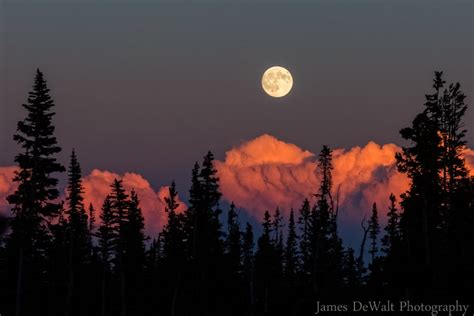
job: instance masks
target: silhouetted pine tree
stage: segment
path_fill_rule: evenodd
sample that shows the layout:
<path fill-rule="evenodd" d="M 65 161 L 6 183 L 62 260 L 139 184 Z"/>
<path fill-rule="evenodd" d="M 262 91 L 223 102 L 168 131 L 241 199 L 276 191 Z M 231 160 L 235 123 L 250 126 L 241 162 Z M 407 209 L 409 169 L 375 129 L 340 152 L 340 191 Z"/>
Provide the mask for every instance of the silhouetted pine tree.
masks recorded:
<path fill-rule="evenodd" d="M 245 231 L 242 238 L 243 240 L 242 248 L 243 264 L 243 268 L 244 278 L 246 286 L 246 291 L 244 288 L 245 297 L 247 298 L 246 303 L 247 308 L 246 309 L 248 315 L 253 315 L 254 311 L 255 300 L 254 277 L 254 238 L 253 229 L 250 223 L 247 222 Z"/>
<path fill-rule="evenodd" d="M 342 242 L 338 236 L 337 227 L 337 215 L 334 208 L 332 194 L 332 150 L 327 146 L 324 145 L 319 155 L 317 173 L 320 180 L 320 187 L 316 195 L 317 200 L 311 212 L 311 222 L 310 238 L 311 242 L 310 253 L 312 284 L 313 290 L 318 296 L 333 297 L 332 293 L 336 292 L 342 285 Z"/>
<path fill-rule="evenodd" d="M 162 233 L 163 241 L 163 255 L 166 261 L 170 262 L 172 266 L 178 264 L 184 259 L 185 240 L 186 238 L 183 225 L 184 223 L 183 215 L 175 213 L 180 204 L 177 202 L 178 192 L 177 192 L 174 180 L 168 190 L 168 196 L 164 198 L 166 204 L 165 209 L 168 219 L 167 223 L 163 229 Z"/>
<path fill-rule="evenodd" d="M 49 283 L 48 296 L 48 303 L 46 304 L 48 312 L 55 314 L 68 312 L 70 308 L 68 303 L 68 299 L 70 271 L 69 246 L 70 243 L 69 226 L 63 205 L 60 209 L 56 222 L 49 224 L 49 230 L 51 233 L 51 243 L 45 256 L 48 260 L 47 277 L 43 280 Z"/>
<path fill-rule="evenodd" d="M 386 233 L 382 239 L 382 251 L 388 256 L 391 250 L 399 243 L 400 239 L 399 215 L 396 205 L 396 198 L 392 193 L 389 198 L 390 202 L 389 210 L 387 214 L 388 220 L 387 225 L 384 229 Z"/>
<path fill-rule="evenodd" d="M 248 302 L 246 295 L 248 292 L 248 288 L 243 281 L 245 277 L 243 274 L 242 255 L 242 251 L 243 247 L 242 242 L 242 234 L 240 230 L 240 225 L 238 219 L 238 215 L 236 211 L 234 203 L 231 203 L 228 213 L 227 220 L 227 224 L 228 232 L 225 241 L 225 259 L 226 270 L 224 271 L 226 280 L 225 285 L 226 301 L 234 306 L 231 310 L 227 311 L 227 315 L 242 315 L 246 310 L 245 306 Z"/>
<path fill-rule="evenodd" d="M 462 119 L 467 109 L 459 84 L 452 84 L 443 91 L 445 82 L 442 77 L 442 72 L 435 72 L 434 89 L 433 93 L 426 96 L 425 109 L 415 117 L 411 126 L 400 131 L 402 137 L 411 142 L 411 147 L 404 147 L 402 153 L 396 155 L 398 170 L 410 177 L 411 185 L 408 191 L 402 197 L 401 205 L 403 210 L 400 221 L 400 225 L 404 243 L 399 257 L 404 258 L 403 264 L 406 292 L 413 297 L 425 297 L 434 292 L 446 291 L 447 286 L 458 281 L 458 285 L 451 288 L 465 288 L 467 283 L 471 289 L 474 285 L 473 278 L 466 278 L 466 275 L 472 275 L 473 255 L 467 249 L 472 246 L 470 241 L 474 237 L 471 229 L 466 228 L 473 224 L 472 183 L 468 176 L 461 154 L 465 146 L 465 132 Z M 456 291 L 452 290 L 449 295 Z"/>
<path fill-rule="evenodd" d="M 163 252 L 164 268 L 167 272 L 167 275 L 162 278 L 171 286 L 173 292 L 165 291 L 168 293 L 164 293 L 164 299 L 170 303 L 170 314 L 175 316 L 178 300 L 178 296 L 182 287 L 184 263 L 185 259 L 186 239 L 187 238 L 184 225 L 184 216 L 181 214 L 175 213 L 179 206 L 177 200 L 178 194 L 174 180 L 168 190 L 168 195 L 165 199 L 165 212 L 167 213 L 168 221 L 163 229 L 162 234 Z"/>
<path fill-rule="evenodd" d="M 137 271 L 143 268 L 145 253 L 145 243 L 146 239 L 144 232 L 144 218 L 140 207 L 139 206 L 139 200 L 138 196 L 134 190 L 132 190 L 130 196 L 130 200 L 127 214 L 127 218 L 125 234 L 126 234 L 125 239 L 126 247 L 125 251 L 128 263 L 126 267 L 132 271 Z"/>
<path fill-rule="evenodd" d="M 15 175 L 14 180 L 18 186 L 15 192 L 6 199 L 12 206 L 11 232 L 8 242 L 8 247 L 11 261 L 16 263 L 9 274 L 16 277 L 15 311 L 15 315 L 31 314 L 41 299 L 41 288 L 43 284 L 46 260 L 45 255 L 50 240 L 50 233 L 47 228 L 52 218 L 57 217 L 61 206 L 56 201 L 59 195 L 57 187 L 58 180 L 52 174 L 65 171 L 64 167 L 56 161 L 55 155 L 61 151 L 54 135 L 55 128 L 52 124 L 54 102 L 51 98 L 42 72 L 37 69 L 33 90 L 29 93 L 28 102 L 22 106 L 27 110 L 27 117 L 18 123 L 17 129 L 18 133 L 14 135 L 14 140 L 21 146 L 23 151 L 14 158 L 19 168 Z"/>
<path fill-rule="evenodd" d="M 274 212 L 272 226 L 273 224 L 274 238 L 273 243 L 274 243 L 277 259 L 278 270 L 282 273 L 283 273 L 284 252 L 283 237 L 283 232 L 282 230 L 284 226 L 283 223 L 283 217 L 279 208 L 277 207 Z"/>
<path fill-rule="evenodd" d="M 145 242 L 146 238 L 144 232 L 144 219 L 139 204 L 139 200 L 138 196 L 134 190 L 131 190 L 130 199 L 128 204 L 127 219 L 124 228 L 124 256 L 123 260 L 126 285 L 127 312 L 133 315 L 142 314 L 143 302 L 141 299 L 144 294 L 142 291 L 143 287 L 143 283 L 145 259 Z"/>
<path fill-rule="evenodd" d="M 162 246 L 161 242 L 162 238 L 157 237 L 159 238 L 153 238 L 148 249 L 146 251 L 146 266 L 148 271 L 152 271 L 153 272 L 157 270 L 161 262 L 162 258 Z"/>
<path fill-rule="evenodd" d="M 262 223 L 263 232 L 258 241 L 258 245 L 255 257 L 256 296 L 257 313 L 269 313 L 273 302 L 275 293 L 271 292 L 275 280 L 275 276 L 277 276 L 279 271 L 278 263 L 277 262 L 278 258 L 274 244 L 271 237 L 271 233 L 274 226 L 273 225 L 270 214 L 267 210 L 264 215 L 264 219 Z"/>
<path fill-rule="evenodd" d="M 114 226 L 113 226 L 116 231 L 117 239 L 115 246 L 114 269 L 119 278 L 120 297 L 119 301 L 120 307 L 120 315 L 125 316 L 127 313 L 127 298 L 126 291 L 127 293 L 126 274 L 126 246 L 127 242 L 126 238 L 127 234 L 128 212 L 130 203 L 129 198 L 124 189 L 122 180 L 114 179 L 114 181 L 111 185 L 111 189 L 110 199 L 112 210 Z"/>
<path fill-rule="evenodd" d="M 308 275 L 310 277 L 313 267 L 312 268 L 311 251 L 312 245 L 311 241 L 312 233 L 311 212 L 311 207 L 308 199 L 306 198 L 303 203 L 301 208 L 299 211 L 299 216 L 298 221 L 300 233 L 299 250 L 301 254 L 301 272 L 302 270 L 304 280 L 306 280 Z"/>
<path fill-rule="evenodd" d="M 92 203 L 89 204 L 88 215 L 88 227 L 89 241 L 89 245 L 91 252 L 91 256 L 93 256 L 94 248 L 93 238 L 95 234 L 96 225 L 95 222 L 95 210 L 92 204 Z"/>
<path fill-rule="evenodd" d="M 82 184 L 81 168 L 74 150 L 73 150 L 70 158 L 70 162 L 68 170 L 68 184 L 66 189 L 67 193 L 67 206 L 66 210 L 67 220 L 67 233 L 68 259 L 67 263 L 68 271 L 67 306 L 67 315 L 77 314 L 85 303 L 77 300 L 78 295 L 75 293 L 80 293 L 85 290 L 82 283 L 86 265 L 90 260 L 90 238 L 88 224 L 88 219 L 84 208 L 83 197 L 84 190 Z"/>
<path fill-rule="evenodd" d="M 239 225 L 237 212 L 236 212 L 234 203 L 231 203 L 227 218 L 228 234 L 225 242 L 226 250 L 226 254 L 228 258 L 231 270 L 231 273 L 239 274 L 241 270 L 242 248 L 241 238 L 241 234 Z"/>
<path fill-rule="evenodd" d="M 115 215 L 113 211 L 113 207 L 110 195 L 105 198 L 102 208 L 102 211 L 100 215 L 101 223 L 98 229 L 97 234 L 100 257 L 102 265 L 101 288 L 101 315 L 103 316 L 108 315 L 109 307 L 109 285 L 112 267 L 111 265 L 115 254 L 115 248 L 117 243 L 118 237 L 115 220 Z"/>
<path fill-rule="evenodd" d="M 212 153 L 208 152 L 203 161 L 202 168 L 196 163 L 192 173 L 192 183 L 190 191 L 190 204 L 188 209 L 185 214 L 186 219 L 185 231 L 189 239 L 189 247 L 191 255 L 190 260 L 191 278 L 194 283 L 187 286 L 191 286 L 190 292 L 192 293 L 186 306 L 188 308 L 198 315 L 209 315 L 209 310 L 214 310 L 219 309 L 222 302 L 214 300 L 212 296 L 217 295 L 218 289 L 223 287 L 221 276 L 223 267 L 223 244 L 221 226 L 219 219 L 221 212 L 219 206 L 219 202 L 222 194 L 219 189 L 219 179 L 216 174 L 217 172 L 213 165 L 214 157 Z"/>
<path fill-rule="evenodd" d="M 294 282 L 296 276 L 298 264 L 298 258 L 297 241 L 298 237 L 296 231 L 293 209 L 290 212 L 288 228 L 288 232 L 286 244 L 285 255 L 285 274 L 288 279 Z"/>
<path fill-rule="evenodd" d="M 351 298 L 357 295 L 360 288 L 362 284 L 362 276 L 359 269 L 359 265 L 355 256 L 353 248 L 349 247 L 344 251 L 343 262 L 343 270 L 345 293 L 348 293 Z"/>
<path fill-rule="evenodd" d="M 377 248 L 378 240 L 378 235 L 380 231 L 380 226 L 378 222 L 378 213 L 376 203 L 373 203 L 372 214 L 368 223 L 369 227 L 369 239 L 371 240 L 370 245 L 369 253 L 371 256 L 371 262 L 374 263 L 374 260 L 378 252 L 378 246 Z"/>
<path fill-rule="evenodd" d="M 385 234 L 382 238 L 382 251 L 385 255 L 382 262 L 383 276 L 382 276 L 384 284 L 382 285 L 385 287 L 384 291 L 387 295 L 389 297 L 394 299 L 400 297 L 401 294 L 399 289 L 404 288 L 400 283 L 403 277 L 399 275 L 400 267 L 402 263 L 400 259 L 401 236 L 400 227 L 400 216 L 396 204 L 396 198 L 392 193 L 389 198 L 390 202 L 389 209 L 387 214 L 388 220 L 386 227 L 384 228 Z"/>
<path fill-rule="evenodd" d="M 171 293 L 169 293 L 172 285 L 165 282 L 172 273 L 172 271 L 167 269 L 163 260 L 163 237 L 159 233 L 157 237 L 153 238 L 146 252 L 145 261 L 145 274 L 143 290 L 143 296 L 144 304 L 143 302 L 144 315 L 149 315 L 153 313 L 159 313 L 165 315 L 169 315 L 169 309 Z"/>

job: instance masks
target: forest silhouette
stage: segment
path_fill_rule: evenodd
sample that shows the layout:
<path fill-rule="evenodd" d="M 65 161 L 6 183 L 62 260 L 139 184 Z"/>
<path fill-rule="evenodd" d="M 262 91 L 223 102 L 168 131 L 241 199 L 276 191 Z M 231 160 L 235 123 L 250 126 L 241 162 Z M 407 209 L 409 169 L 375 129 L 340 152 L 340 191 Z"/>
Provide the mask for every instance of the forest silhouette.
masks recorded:
<path fill-rule="evenodd" d="M 188 206 L 184 212 L 178 212 L 178 191 L 173 181 L 165 198 L 167 222 L 157 236 L 146 236 L 139 197 L 135 191 L 126 191 L 120 179 L 115 179 L 102 205 L 85 205 L 80 164 L 76 152 L 71 153 L 67 168 L 55 157 L 62 150 L 55 137 L 54 117 L 55 105 L 42 72 L 37 70 L 33 87 L 25 104 L 26 117 L 20 122 L 13 137 L 21 149 L 14 159 L 18 169 L 13 177 L 18 189 L 7 198 L 12 216 L 0 218 L 0 315 L 28 315 L 167 315 L 171 316 L 192 315 L 314 315 L 318 301 L 322 304 L 349 304 L 353 301 L 386 300 L 440 304 L 458 302 L 474 304 L 474 177 L 470 176 L 461 154 L 466 147 L 464 115 L 468 108 L 459 83 L 446 84 L 441 72 L 435 72 L 432 92 L 427 94 L 423 111 L 416 115 L 409 127 L 401 129 L 400 134 L 407 144 L 396 156 L 397 170 L 409 178 L 410 186 L 402 196 L 389 195 L 389 209 L 379 209 L 375 200 L 369 218 L 361 218 L 361 246 L 357 249 L 345 246 L 338 232 L 338 196 L 332 180 L 332 149 L 323 145 L 318 157 L 317 175 L 321 185 L 312 189 L 314 197 L 303 200 L 299 209 L 291 211 L 288 219 L 284 219 L 280 208 L 266 211 L 261 221 L 261 236 L 255 236 L 251 223 L 241 223 L 235 203 L 224 209 L 214 157 L 210 151 L 192 167 Z M 66 199 L 61 201 L 57 176 L 67 171 Z M 387 215 L 387 225 L 383 228 L 378 221 L 382 213 Z M 343 315 L 350 313 L 341 311 L 326 314 Z"/>

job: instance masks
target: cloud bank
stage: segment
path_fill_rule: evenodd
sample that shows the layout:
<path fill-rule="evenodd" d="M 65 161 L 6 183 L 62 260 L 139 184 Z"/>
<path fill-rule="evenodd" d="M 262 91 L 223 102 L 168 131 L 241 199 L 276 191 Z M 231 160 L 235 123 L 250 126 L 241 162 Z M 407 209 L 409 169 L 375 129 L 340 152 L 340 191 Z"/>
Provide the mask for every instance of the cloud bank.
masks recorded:
<path fill-rule="evenodd" d="M 318 191 L 319 181 L 316 175 L 317 155 L 295 145 L 265 134 L 231 149 L 226 154 L 224 161 L 215 161 L 220 179 L 224 199 L 237 205 L 258 221 L 262 219 L 265 210 L 274 210 L 278 205 L 287 216 L 291 208 L 298 209 L 305 198 L 314 199 L 313 194 Z M 377 202 L 383 221 L 388 205 L 388 196 L 392 193 L 398 196 L 408 188 L 409 182 L 405 175 L 398 173 L 395 166 L 395 153 L 401 150 L 396 144 L 379 145 L 370 141 L 366 146 L 334 150 L 333 159 L 334 168 L 333 173 L 334 191 L 339 190 L 340 219 L 344 224 L 359 223 L 361 218 L 370 212 L 372 203 Z M 115 178 L 122 179 L 125 188 L 129 193 L 133 188 L 138 194 L 145 219 L 145 229 L 147 234 L 154 236 L 166 222 L 164 198 L 168 193 L 168 187 L 162 187 L 156 192 L 147 180 L 140 174 L 128 172 L 121 174 L 95 169 L 91 173 L 83 178 L 86 208 L 91 202 L 96 209 L 97 218 L 106 195 L 110 193 L 110 185 Z M 16 185 L 12 180 L 16 167 L 12 166 L 0 167 L 0 214 L 8 214 L 9 207 L 5 197 L 14 192 Z M 474 150 L 466 149 L 463 153 L 467 166 L 474 176 Z M 179 212 L 185 211 L 186 204 L 180 200 Z"/>
<path fill-rule="evenodd" d="M 271 211 L 278 205 L 287 216 L 291 208 L 298 209 L 305 198 L 314 199 L 313 194 L 317 192 L 320 182 L 316 175 L 317 161 L 317 155 L 301 148 L 293 144 L 287 143 L 270 135 L 262 135 L 228 151 L 224 161 L 217 161 L 216 165 L 219 173 L 224 198 L 245 209 L 260 221 L 266 209 Z M 334 198 L 339 187 L 340 220 L 347 222 L 359 222 L 362 217 L 370 212 L 373 202 L 377 202 L 382 219 L 388 209 L 388 197 L 392 193 L 398 196 L 408 189 L 409 181 L 406 176 L 397 172 L 395 164 L 395 153 L 401 151 L 400 147 L 394 144 L 378 145 L 372 141 L 362 147 L 357 146 L 347 150 L 343 149 L 335 149 L 333 155 L 333 169 Z M 474 171 L 474 150 L 467 149 L 464 153 L 467 165 L 470 169 Z"/>
<path fill-rule="evenodd" d="M 90 202 L 96 209 L 96 216 L 98 217 L 99 212 L 105 198 L 110 192 L 110 186 L 116 178 L 122 180 L 125 189 L 129 194 L 132 189 L 136 191 L 140 201 L 140 205 L 145 219 L 145 230 L 148 235 L 154 236 L 160 231 L 167 220 L 167 216 L 165 212 L 165 202 L 164 198 L 168 195 L 168 187 L 166 186 L 160 188 L 157 193 L 150 184 L 142 175 L 135 173 L 124 173 L 122 176 L 116 173 L 94 169 L 89 175 L 83 178 L 83 183 L 85 191 L 85 196 L 84 201 L 87 208 Z M 178 199 L 179 207 L 177 211 L 182 213 L 186 208 L 186 204 L 182 201 Z"/>
<path fill-rule="evenodd" d="M 96 211 L 96 223 L 100 223 L 99 215 L 101 207 L 105 198 L 111 191 L 110 185 L 112 184 L 115 178 L 123 180 L 124 187 L 128 193 L 133 189 L 137 192 L 145 221 L 145 230 L 148 235 L 154 236 L 160 231 L 167 220 L 167 216 L 165 212 L 165 202 L 164 198 L 168 195 L 168 186 L 162 187 L 156 192 L 142 175 L 135 173 L 125 173 L 122 175 L 116 173 L 95 169 L 88 175 L 83 177 L 84 195 L 84 203 L 88 211 L 89 204 L 92 203 Z M 16 188 L 16 184 L 12 181 L 16 167 L 12 166 L 0 167 L 0 214 L 9 214 L 9 206 L 6 197 L 14 192 Z M 178 199 L 179 207 L 177 211 L 182 212 L 187 208 L 186 204 L 182 201 Z"/>

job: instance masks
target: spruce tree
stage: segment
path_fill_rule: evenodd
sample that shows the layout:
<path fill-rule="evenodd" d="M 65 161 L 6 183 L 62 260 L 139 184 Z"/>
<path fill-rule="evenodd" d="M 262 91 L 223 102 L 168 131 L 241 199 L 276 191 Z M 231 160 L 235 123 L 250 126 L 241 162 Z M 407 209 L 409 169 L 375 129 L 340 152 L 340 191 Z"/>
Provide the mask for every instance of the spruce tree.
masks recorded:
<path fill-rule="evenodd" d="M 107 301 L 109 296 L 107 291 L 108 287 L 108 279 L 110 278 L 111 270 L 111 265 L 113 261 L 115 253 L 114 251 L 117 243 L 118 237 L 115 220 L 115 215 L 113 212 L 113 207 L 111 197 L 109 194 L 105 199 L 102 207 L 102 211 L 100 215 L 101 223 L 98 229 L 97 234 L 100 257 L 102 265 L 101 286 L 101 315 L 103 316 L 107 315 L 108 311 Z"/>
<path fill-rule="evenodd" d="M 222 286 L 216 284 L 222 283 L 223 277 L 217 275 L 222 275 L 223 245 L 221 226 L 219 218 L 222 211 L 219 207 L 220 199 L 222 195 L 219 188 L 219 179 L 217 176 L 217 171 L 214 166 L 214 155 L 209 151 L 204 158 L 201 169 L 197 163 L 196 163 L 193 169 L 192 176 L 192 182 L 190 192 L 189 207 L 185 214 L 185 231 L 188 238 L 188 248 L 191 254 L 190 259 L 191 277 L 194 281 L 194 285 L 190 283 L 192 295 L 189 299 L 194 304 L 188 304 L 186 308 L 193 309 L 195 313 L 205 315 L 209 310 L 217 305 L 224 304 L 224 302 L 211 300 L 213 293 L 217 295 L 217 289 Z"/>
<path fill-rule="evenodd" d="M 144 231 L 144 218 L 139 204 L 139 200 L 138 196 L 134 190 L 131 190 L 130 199 L 127 214 L 127 219 L 125 233 L 125 252 L 127 264 L 127 269 L 134 273 L 140 271 L 143 267 L 145 256 L 145 243 L 146 239 Z"/>
<path fill-rule="evenodd" d="M 400 237 L 399 220 L 399 216 L 398 211 L 396 205 L 396 198 L 392 193 L 389 197 L 390 203 L 389 210 L 387 214 L 388 220 L 387 225 L 384 229 L 386 233 L 385 234 L 382 239 L 382 250 L 385 254 L 389 254 L 393 248 L 399 243 Z"/>
<path fill-rule="evenodd" d="M 298 220 L 300 235 L 299 247 L 299 251 L 301 254 L 301 270 L 305 276 L 311 275 L 312 267 L 311 258 L 310 254 L 312 245 L 311 240 L 312 233 L 311 232 L 312 227 L 311 222 L 311 207 L 308 199 L 306 198 L 303 203 L 299 211 L 299 216 Z"/>
<path fill-rule="evenodd" d="M 50 236 L 47 228 L 53 218 L 58 216 L 61 205 L 57 203 L 59 192 L 57 188 L 58 180 L 52 174 L 65 171 L 64 167 L 54 158 L 61 150 L 54 135 L 55 128 L 52 124 L 52 119 L 55 114 L 53 110 L 55 104 L 50 96 L 46 81 L 42 72 L 37 69 L 33 89 L 29 94 L 28 101 L 23 106 L 27 111 L 27 117 L 23 120 L 18 122 L 17 129 L 14 139 L 23 149 L 14 159 L 20 169 L 15 172 L 14 180 L 18 186 L 15 192 L 7 198 L 12 207 L 11 233 L 9 237 L 9 247 L 12 253 L 12 258 L 16 263 L 16 288 L 15 311 L 17 316 L 28 312 L 35 305 L 32 300 L 38 299 L 34 288 L 40 286 L 31 273 L 25 273 L 25 271 L 38 273 L 38 275 L 44 273 L 45 259 L 44 255 L 49 245 Z"/>
<path fill-rule="evenodd" d="M 172 293 L 166 293 L 173 295 L 167 299 L 171 302 L 171 315 L 175 315 L 178 294 L 181 287 L 184 264 L 186 258 L 186 254 L 185 250 L 187 237 L 185 229 L 185 219 L 183 215 L 175 212 L 179 206 L 178 200 L 178 193 L 176 189 L 176 185 L 173 180 L 168 190 L 168 195 L 165 199 L 165 210 L 168 220 L 161 234 L 164 267 L 168 272 L 164 278 L 171 284 L 173 289 Z M 197 171 L 196 173 L 196 182 L 197 180 Z M 197 195 L 195 198 L 198 199 Z"/>
<path fill-rule="evenodd" d="M 142 298 L 145 293 L 142 293 L 145 263 L 145 243 L 146 239 L 144 232 L 144 218 L 139 203 L 139 197 L 133 189 L 130 194 L 130 199 L 128 204 L 127 219 L 124 229 L 124 252 L 123 265 L 126 287 L 127 313 L 136 314 L 142 314 L 143 305 Z"/>
<path fill-rule="evenodd" d="M 378 238 L 378 235 L 380 231 L 380 226 L 378 220 L 378 213 L 376 203 L 373 203 L 372 214 L 368 223 L 369 227 L 369 239 L 371 240 L 370 245 L 369 253 L 371 254 L 371 258 L 372 262 L 373 263 L 378 252 L 377 242 Z"/>
<path fill-rule="evenodd" d="M 283 224 L 283 217 L 279 208 L 277 207 L 275 210 L 273 217 L 273 222 L 272 222 L 274 234 L 274 238 L 273 242 L 275 247 L 277 258 L 277 262 L 279 269 L 279 271 L 283 272 L 284 251 L 283 238 L 283 234 L 282 230 L 284 225 Z"/>
<path fill-rule="evenodd" d="M 92 252 L 94 247 L 93 244 L 93 236 L 95 235 L 95 231 L 96 227 L 95 226 L 95 210 L 91 202 L 89 205 L 88 219 L 89 219 L 88 225 L 89 237 L 89 246 L 91 250 L 91 254 Z"/>
<path fill-rule="evenodd" d="M 345 250 L 343 260 L 343 265 L 344 285 L 348 293 L 353 294 L 357 292 L 360 287 L 362 282 L 362 278 L 359 270 L 359 266 L 356 258 L 354 252 L 353 248 L 350 247 Z"/>
<path fill-rule="evenodd" d="M 227 225 L 228 223 L 228 234 L 225 242 L 226 248 L 226 252 L 229 262 L 232 273 L 240 273 L 241 268 L 242 250 L 241 234 L 239 225 L 237 212 L 236 212 L 234 203 L 231 203 L 230 208 L 228 212 Z"/>
<path fill-rule="evenodd" d="M 127 234 L 128 214 L 130 203 L 129 197 L 126 193 L 123 187 L 123 181 L 115 178 L 114 181 L 111 185 L 111 189 L 110 200 L 112 208 L 114 227 L 116 231 L 117 239 L 115 246 L 114 268 L 119 277 L 120 285 L 120 315 L 123 316 L 127 315 L 126 278 L 126 252 L 127 242 L 126 238 Z"/>
<path fill-rule="evenodd" d="M 465 288 L 468 282 L 474 288 L 474 277 L 466 278 L 466 275 L 472 275 L 468 267 L 474 263 L 474 256 L 469 249 L 473 247 L 470 242 L 474 237 L 471 227 L 474 223 L 472 200 L 473 192 L 472 182 L 469 178 L 462 155 L 466 143 L 463 119 L 467 109 L 465 98 L 458 83 L 446 86 L 441 72 L 434 72 L 433 93 L 426 95 L 425 109 L 415 117 L 411 126 L 400 131 L 403 138 L 409 141 L 409 146 L 404 148 L 396 157 L 398 170 L 406 174 L 411 181 L 410 189 L 402 196 L 401 203 L 402 211 L 400 222 L 403 244 L 398 255 L 401 258 L 405 258 L 403 262 L 406 292 L 420 292 L 424 287 L 434 290 L 439 287 L 446 287 L 454 282 L 459 284 L 454 288 Z"/>
<path fill-rule="evenodd" d="M 242 247 L 243 263 L 244 270 L 248 275 L 249 276 L 253 268 L 254 250 L 254 239 L 253 228 L 251 224 L 247 222 L 246 224 L 246 228 L 242 237 L 243 241 Z"/>
<path fill-rule="evenodd" d="M 246 225 L 245 231 L 243 235 L 242 256 L 243 254 L 243 267 L 244 277 L 247 287 L 246 295 L 247 299 L 247 311 L 249 315 L 253 315 L 255 300 L 254 277 L 254 239 L 253 228 L 251 224 L 247 222 Z"/>
<path fill-rule="evenodd" d="M 81 169 L 75 151 L 73 150 L 70 158 L 70 162 L 68 170 L 68 184 L 66 189 L 67 193 L 67 207 L 66 211 L 67 217 L 67 222 L 68 266 L 68 284 L 67 307 L 68 314 L 71 314 L 75 310 L 73 298 L 78 296 L 74 294 L 80 289 L 81 276 L 89 259 L 90 252 L 89 241 L 88 221 L 83 202 L 83 197 L 84 189 L 82 185 L 82 178 Z"/>
<path fill-rule="evenodd" d="M 296 233 L 296 229 L 293 210 L 290 211 L 288 229 L 288 233 L 286 242 L 285 257 L 285 274 L 288 279 L 294 280 L 297 270 L 298 265 L 297 242 L 298 237 Z"/>
<path fill-rule="evenodd" d="M 165 211 L 167 214 L 167 223 L 164 227 L 162 232 L 163 246 L 163 254 L 165 259 L 173 265 L 181 264 L 182 260 L 184 260 L 184 256 L 185 240 L 186 238 L 183 225 L 184 225 L 184 219 L 182 215 L 175 212 L 179 206 L 177 200 L 178 194 L 174 180 L 168 190 L 168 195 L 165 199 Z"/>
<path fill-rule="evenodd" d="M 268 313 L 272 302 L 274 294 L 272 291 L 274 281 L 279 269 L 277 262 L 278 258 L 273 239 L 272 241 L 271 233 L 274 226 L 269 212 L 267 210 L 264 214 L 264 219 L 262 223 L 263 232 L 258 241 L 258 245 L 255 257 L 255 262 L 256 292 L 258 307 L 258 312 L 263 313 Z"/>
<path fill-rule="evenodd" d="M 324 145 L 319 155 L 317 173 L 320 183 L 319 189 L 315 195 L 317 200 L 311 212 L 311 222 L 310 237 L 311 245 L 309 253 L 311 265 L 312 286 L 317 295 L 329 296 L 337 291 L 342 284 L 342 242 L 338 235 L 337 228 L 337 215 L 334 209 L 332 194 L 332 150 L 327 146 Z"/>

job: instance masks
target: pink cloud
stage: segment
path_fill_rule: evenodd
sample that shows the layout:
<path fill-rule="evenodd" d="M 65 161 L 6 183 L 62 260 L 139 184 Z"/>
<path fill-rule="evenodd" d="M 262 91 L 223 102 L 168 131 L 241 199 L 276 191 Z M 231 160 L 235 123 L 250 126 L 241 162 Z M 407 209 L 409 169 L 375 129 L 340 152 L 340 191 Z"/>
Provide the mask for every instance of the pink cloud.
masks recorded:
<path fill-rule="evenodd" d="M 312 199 L 313 194 L 318 191 L 319 181 L 316 175 L 317 161 L 317 155 L 301 148 L 293 144 L 282 141 L 270 135 L 265 134 L 231 149 L 226 154 L 224 161 L 216 161 L 216 166 L 218 170 L 224 198 L 246 209 L 257 219 L 261 219 L 265 210 L 272 210 L 277 206 L 287 213 L 292 208 L 299 208 L 304 198 Z M 395 154 L 402 149 L 394 144 L 379 145 L 374 142 L 368 142 L 364 147 L 357 146 L 350 149 L 334 149 L 333 154 L 333 172 L 334 198 L 339 187 L 339 203 L 341 210 L 341 218 L 346 221 L 358 221 L 371 210 L 372 203 L 376 202 L 382 215 L 386 213 L 388 206 L 388 197 L 392 193 L 398 196 L 407 190 L 409 185 L 409 179 L 403 174 L 397 172 L 395 164 Z M 474 176 L 474 150 L 466 149 L 463 153 L 470 174 Z"/>
<path fill-rule="evenodd" d="M 152 188 L 150 184 L 142 175 L 135 173 L 124 173 L 122 176 L 116 173 L 94 169 L 90 174 L 83 178 L 83 183 L 85 191 L 85 205 L 88 206 L 91 202 L 96 209 L 96 213 L 98 217 L 103 201 L 110 192 L 110 186 L 113 182 L 115 178 L 122 180 L 125 189 L 130 193 L 133 188 L 139 196 L 140 204 L 145 220 L 145 231 L 152 236 L 156 235 L 167 221 L 167 217 L 165 211 L 165 203 L 164 199 L 168 194 L 168 187 L 161 187 L 157 192 Z M 183 212 L 186 208 L 186 204 L 178 199 L 179 205 L 178 212 Z"/>
<path fill-rule="evenodd" d="M 17 186 L 13 181 L 14 174 L 18 167 L 12 166 L 0 166 L 0 214 L 9 214 L 9 205 L 6 198 L 14 192 Z"/>

